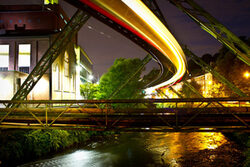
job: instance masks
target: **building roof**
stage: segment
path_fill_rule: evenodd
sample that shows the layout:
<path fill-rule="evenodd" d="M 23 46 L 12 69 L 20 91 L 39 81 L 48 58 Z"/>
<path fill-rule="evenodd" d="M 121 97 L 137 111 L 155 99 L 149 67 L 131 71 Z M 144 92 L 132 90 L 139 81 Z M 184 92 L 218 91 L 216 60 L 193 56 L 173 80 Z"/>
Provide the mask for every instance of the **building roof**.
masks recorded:
<path fill-rule="evenodd" d="M 0 36 L 33 35 L 47 35 L 55 33 L 60 32 L 67 23 L 69 19 L 65 12 L 64 12 L 60 6 L 55 4 L 56 5 L 0 5 Z"/>

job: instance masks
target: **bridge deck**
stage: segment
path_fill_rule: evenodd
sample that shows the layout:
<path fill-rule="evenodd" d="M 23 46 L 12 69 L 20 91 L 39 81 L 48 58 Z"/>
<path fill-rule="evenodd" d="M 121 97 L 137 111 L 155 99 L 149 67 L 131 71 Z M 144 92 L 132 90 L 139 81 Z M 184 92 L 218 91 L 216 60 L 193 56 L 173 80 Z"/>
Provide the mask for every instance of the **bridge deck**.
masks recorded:
<path fill-rule="evenodd" d="M 0 101 L 1 104 L 15 103 L 16 108 L 0 108 L 0 127 L 5 128 L 28 128 L 71 129 L 96 130 L 103 131 L 103 130 L 124 131 L 238 131 L 240 130 L 249 131 L 250 116 L 249 105 L 249 98 L 226 98 L 221 99 L 150 99 L 128 100 L 79 100 L 49 101 Z"/>

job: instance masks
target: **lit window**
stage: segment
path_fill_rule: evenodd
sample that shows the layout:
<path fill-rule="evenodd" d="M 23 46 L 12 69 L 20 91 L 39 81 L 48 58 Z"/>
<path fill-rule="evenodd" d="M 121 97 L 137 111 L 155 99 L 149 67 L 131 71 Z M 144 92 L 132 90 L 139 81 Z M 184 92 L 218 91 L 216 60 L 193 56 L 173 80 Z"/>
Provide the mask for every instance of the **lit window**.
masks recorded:
<path fill-rule="evenodd" d="M 0 45 L 0 70 L 2 71 L 6 71 L 8 70 L 9 62 L 9 45 L 5 44 L 7 45 Z"/>
<path fill-rule="evenodd" d="M 55 68 L 54 82 L 55 86 L 55 90 L 60 90 L 60 71 L 58 63 Z"/>
<path fill-rule="evenodd" d="M 75 87 L 74 80 L 75 80 L 74 75 L 72 75 L 71 80 L 71 91 L 74 92 L 75 91 Z"/>
<path fill-rule="evenodd" d="M 29 70 L 31 58 L 30 59 L 31 55 L 31 44 L 19 44 L 18 57 L 18 63 L 19 71 L 27 73 L 29 73 Z"/>
<path fill-rule="evenodd" d="M 46 5 L 51 4 L 58 4 L 58 0 L 44 0 L 44 4 Z"/>
<path fill-rule="evenodd" d="M 64 61 L 64 75 L 68 77 L 69 75 L 69 56 L 67 52 L 65 52 Z"/>

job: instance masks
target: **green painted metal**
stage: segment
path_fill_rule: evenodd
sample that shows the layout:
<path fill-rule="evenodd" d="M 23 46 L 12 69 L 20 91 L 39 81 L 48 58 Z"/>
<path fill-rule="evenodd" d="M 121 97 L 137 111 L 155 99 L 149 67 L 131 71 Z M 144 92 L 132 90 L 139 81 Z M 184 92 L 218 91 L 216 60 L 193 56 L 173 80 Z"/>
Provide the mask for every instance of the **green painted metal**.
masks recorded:
<path fill-rule="evenodd" d="M 219 41 L 231 50 L 237 57 L 248 65 L 250 66 L 250 49 L 248 45 L 246 44 L 235 35 L 222 24 L 212 16 L 196 3 L 192 0 L 169 0 L 169 1 L 182 11 L 185 13 L 199 25 L 201 26 L 201 28 L 210 34 Z"/>
<path fill-rule="evenodd" d="M 59 34 L 50 47 L 43 56 L 23 83 L 19 89 L 13 97 L 12 100 L 24 100 L 33 88 L 43 75 L 51 66 L 54 61 L 70 42 L 71 40 L 75 35 L 75 34 L 89 18 L 90 17 L 86 12 L 79 10 L 74 14 L 74 15 L 70 21 L 65 27 L 60 34 Z M 14 104 L 10 104 L 6 107 L 14 107 Z"/>
<path fill-rule="evenodd" d="M 112 99 L 116 94 L 128 84 L 138 73 L 139 72 L 143 69 L 146 64 L 152 60 L 152 57 L 149 53 L 142 61 L 141 65 L 139 66 L 135 72 L 131 75 L 130 76 L 122 85 L 113 92 L 112 93 L 108 99 Z"/>
<path fill-rule="evenodd" d="M 169 99 L 169 95 L 168 97 L 161 89 L 157 89 L 156 91 L 157 93 L 162 95 Z"/>
<path fill-rule="evenodd" d="M 201 67 L 202 67 L 202 69 L 210 73 L 215 77 L 222 83 L 225 85 L 237 94 L 242 97 L 247 97 L 247 95 L 238 88 L 232 83 L 223 76 L 218 72 L 211 67 L 211 66 L 206 63 L 200 58 L 193 53 L 193 52 L 186 48 L 184 48 L 185 55 L 190 57 L 195 63 Z"/>
<path fill-rule="evenodd" d="M 190 83 L 185 80 L 182 82 L 194 93 L 200 98 L 204 98 L 200 93 L 200 92 L 195 89 Z"/>
<path fill-rule="evenodd" d="M 10 101 L 0 101 L 0 104 L 7 103 L 18 103 L 25 108 L 16 108 L 14 112 L 0 124 L 0 128 L 23 128 L 56 129 L 71 129 L 94 130 L 104 130 L 131 131 L 135 130 L 142 131 L 195 131 L 201 128 L 215 128 L 214 131 L 223 129 L 232 130 L 246 130 L 250 131 L 249 126 L 250 121 L 249 114 L 249 98 L 235 97 L 230 98 L 199 98 L 177 99 L 132 99 L 110 100 L 58 100 Z M 176 106 L 170 106 L 166 108 L 162 105 L 162 108 L 157 108 L 153 109 L 150 107 L 126 108 L 111 108 L 111 104 L 129 103 L 144 104 L 144 103 L 151 104 L 157 103 L 161 104 L 171 104 L 176 102 Z M 107 108 L 86 108 L 80 104 L 103 104 Z M 9 110 L 14 110 L 13 108 L 0 108 L 0 117 L 3 116 L 9 112 Z M 224 105 L 218 106 L 212 106 L 213 103 L 221 103 Z M 64 104 L 68 107 L 59 107 L 55 104 Z M 205 102 L 205 106 L 202 106 L 196 103 Z M 229 103 L 227 103 L 235 100 L 235 104 Z M 225 118 L 228 122 L 227 123 L 223 122 Z M 189 104 L 193 102 L 192 106 L 185 104 Z M 35 107 L 40 104 L 39 108 Z"/>
<path fill-rule="evenodd" d="M 168 88 L 175 93 L 179 98 L 184 98 L 182 95 L 171 86 Z"/>
<path fill-rule="evenodd" d="M 167 28 L 169 28 L 166 21 L 164 16 L 161 11 L 156 1 L 154 0 L 141 0 L 143 1 L 146 6 L 147 4 L 147 6 L 160 20 Z"/>

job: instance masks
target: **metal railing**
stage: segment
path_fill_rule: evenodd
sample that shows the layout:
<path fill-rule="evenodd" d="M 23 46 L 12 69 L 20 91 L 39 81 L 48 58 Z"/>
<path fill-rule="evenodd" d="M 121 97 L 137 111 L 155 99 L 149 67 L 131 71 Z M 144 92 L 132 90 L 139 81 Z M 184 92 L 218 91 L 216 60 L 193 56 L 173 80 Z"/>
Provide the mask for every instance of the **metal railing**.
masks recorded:
<path fill-rule="evenodd" d="M 194 99 L 139 99 L 127 100 L 128 99 L 119 100 L 49 100 L 15 101 L 1 100 L 0 117 L 0 128 L 29 128 L 74 129 L 92 130 L 135 131 L 236 131 L 240 130 L 249 131 L 250 115 L 249 106 L 250 108 L 250 98 L 196 98 Z M 20 107 L 10 108 L 6 107 L 10 103 Z"/>

